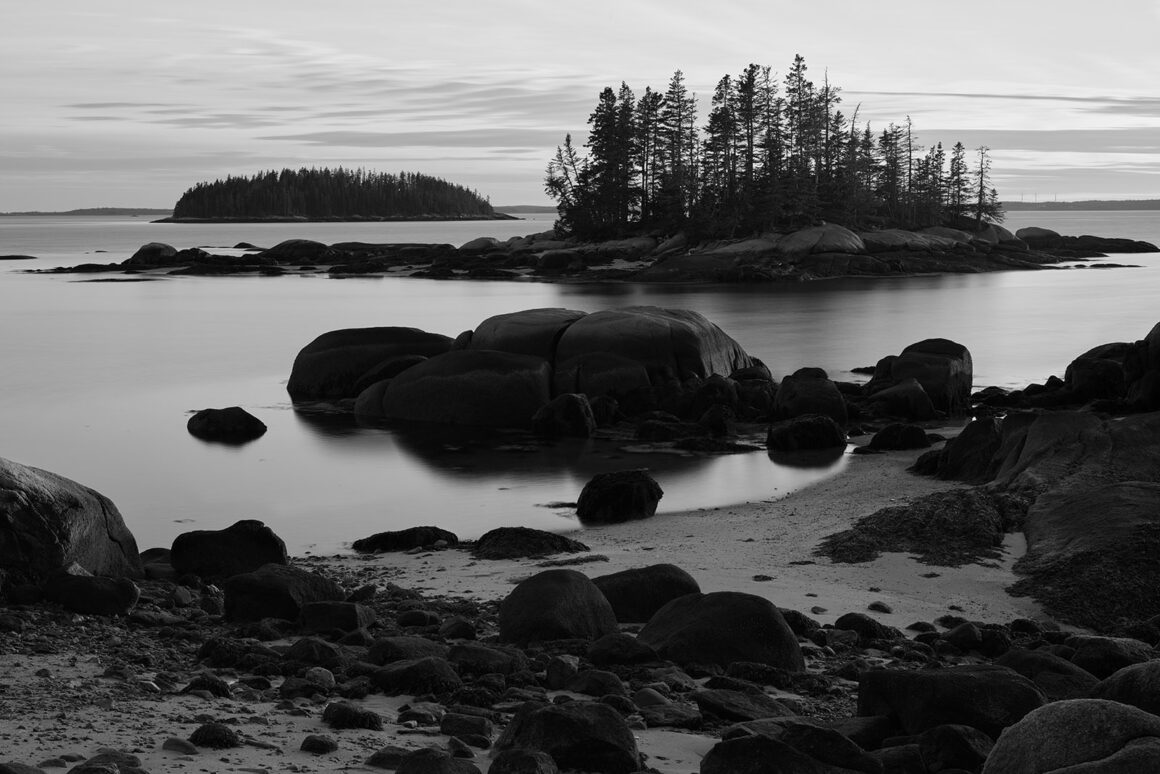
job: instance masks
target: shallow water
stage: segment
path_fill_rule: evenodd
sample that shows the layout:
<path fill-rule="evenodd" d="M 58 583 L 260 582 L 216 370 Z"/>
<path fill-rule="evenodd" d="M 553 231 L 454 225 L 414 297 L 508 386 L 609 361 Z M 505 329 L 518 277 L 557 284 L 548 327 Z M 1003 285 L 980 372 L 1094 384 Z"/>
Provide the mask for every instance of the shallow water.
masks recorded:
<path fill-rule="evenodd" d="M 349 327 L 405 324 L 453 336 L 494 314 L 547 305 L 591 311 L 640 304 L 693 308 L 707 316 L 781 376 L 805 365 L 822 366 L 836 379 L 920 339 L 939 336 L 961 341 L 974 353 L 976 385 L 1018 386 L 1061 373 L 1073 356 L 1102 342 L 1141 338 L 1160 318 L 1160 255 L 1116 256 L 1116 262 L 1144 264 L 1137 269 L 1047 271 L 750 286 L 569 285 L 522 282 L 450 282 L 401 278 L 251 277 L 185 277 L 146 282 L 90 282 L 88 277 L 25 274 L 23 268 L 121 260 L 147 241 L 228 247 L 242 240 L 265 246 L 294 236 L 326 241 L 465 242 L 481 234 L 502 237 L 545 230 L 551 221 L 388 224 L 159 225 L 131 219 L 0 218 L 0 254 L 36 254 L 36 262 L 0 263 L 0 456 L 60 473 L 105 493 L 116 502 L 142 547 L 168 545 L 181 530 L 221 528 L 240 518 L 262 518 L 286 539 L 292 551 L 330 552 L 372 532 L 435 523 L 469 539 L 497 525 L 523 524 L 561 531 L 579 528 L 568 508 L 549 505 L 573 501 L 594 472 L 623 467 L 649 467 L 665 489 L 661 512 L 768 499 L 840 470 L 845 458 L 830 468 L 794 469 L 773 463 L 764 452 L 713 458 L 629 453 L 607 443 L 569 441 L 543 447 L 514 436 L 502 451 L 481 451 L 473 439 L 357 426 L 347 418 L 294 412 L 284 388 L 296 352 L 324 331 Z M 1043 225 L 1065 232 L 1160 240 L 1160 228 L 1153 213 L 1015 213 L 1008 226 Z M 270 426 L 266 437 L 240 448 L 201 443 L 184 430 L 189 411 L 240 404 Z"/>

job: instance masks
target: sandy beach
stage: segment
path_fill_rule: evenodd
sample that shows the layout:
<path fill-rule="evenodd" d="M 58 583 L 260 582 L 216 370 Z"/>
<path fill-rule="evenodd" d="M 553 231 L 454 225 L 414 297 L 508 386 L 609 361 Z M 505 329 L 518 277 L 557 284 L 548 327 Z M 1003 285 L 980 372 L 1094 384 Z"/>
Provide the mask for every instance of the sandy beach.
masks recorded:
<path fill-rule="evenodd" d="M 372 694 L 361 703 L 383 716 L 385 730 L 331 730 L 321 721 L 322 705 L 266 701 L 258 691 L 237 691 L 231 699 L 209 699 L 175 692 L 201 670 L 188 648 L 150 644 L 128 677 L 114 668 L 135 635 L 109 620 L 58 613 L 51 628 L 0 633 L 0 760 L 61 767 L 110 747 L 137 755 L 144 770 L 153 772 L 232 771 L 244 772 L 377 770 L 364 765 L 369 754 L 390 744 L 411 748 L 447 744 L 446 735 L 395 723 L 398 710 L 410 698 Z M 907 556 L 892 553 L 868 564 L 840 565 L 812 553 L 820 539 L 881 508 L 958 485 L 908 474 L 917 452 L 895 452 L 876 455 L 851 455 L 844 472 L 779 499 L 659 516 L 647 520 L 587 530 L 571 535 L 589 545 L 591 552 L 551 557 L 591 576 L 667 561 L 688 570 L 704 591 L 734 590 L 757 594 L 828 624 L 846 612 L 865 612 L 872 601 L 886 604 L 893 612 L 872 614 L 881 622 L 899 627 L 951 613 L 989 623 L 1042 615 L 1032 600 L 1008 596 L 1003 589 L 1014 580 L 1009 568 L 1020 552 L 1019 540 L 1010 535 L 1002 561 L 954 568 L 924 565 Z M 383 589 L 388 583 L 421 592 L 426 598 L 502 600 L 518 581 L 543 569 L 544 559 L 482 561 L 461 548 L 400 554 L 299 557 L 294 563 L 332 575 L 350 589 L 369 582 Z M 702 755 L 718 740 L 710 734 L 661 729 L 633 730 L 648 767 L 663 772 L 695 772 Z M 230 724 L 243 736 L 244 746 L 223 750 L 167 750 L 165 740 L 184 739 L 209 718 Z M 299 750 L 308 734 L 328 734 L 338 741 L 338 750 L 321 756 Z M 491 757 L 479 749 L 472 762 L 486 771 Z M 239 676 L 219 673 L 229 682 Z"/>

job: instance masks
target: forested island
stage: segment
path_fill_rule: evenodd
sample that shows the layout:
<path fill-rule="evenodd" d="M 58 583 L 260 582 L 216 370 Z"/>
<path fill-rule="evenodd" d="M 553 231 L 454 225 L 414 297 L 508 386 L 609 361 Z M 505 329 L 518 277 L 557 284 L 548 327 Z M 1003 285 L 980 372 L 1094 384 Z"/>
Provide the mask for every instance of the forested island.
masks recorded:
<path fill-rule="evenodd" d="M 510 217 L 494 210 L 488 200 L 475 191 L 432 176 L 406 172 L 395 174 L 339 167 L 268 171 L 248 177 L 230 176 L 225 179 L 199 183 L 185 192 L 174 207 L 172 216 L 158 222 L 430 220 L 475 220 L 506 219 Z"/>
<path fill-rule="evenodd" d="M 798 54 L 783 79 L 776 79 L 770 67 L 750 63 L 739 76 L 722 75 L 712 94 L 706 123 L 699 125 L 697 97 L 688 90 L 682 71 L 676 70 L 663 93 L 647 87 L 638 99 L 628 84 L 604 88 L 590 117 L 585 155 L 568 135 L 548 164 L 544 188 L 561 208 L 560 230 L 583 239 L 631 236 L 652 230 L 667 233 L 683 232 L 694 238 L 735 238 L 814 225 L 824 221 L 854 229 L 980 226 L 985 221 L 1001 221 L 1003 211 L 991 182 L 989 148 L 966 149 L 962 144 L 921 146 L 909 118 L 878 130 L 859 122 L 857 106 L 849 116 L 839 109 L 841 89 L 825 78 L 819 86 L 809 79 L 804 58 Z"/>

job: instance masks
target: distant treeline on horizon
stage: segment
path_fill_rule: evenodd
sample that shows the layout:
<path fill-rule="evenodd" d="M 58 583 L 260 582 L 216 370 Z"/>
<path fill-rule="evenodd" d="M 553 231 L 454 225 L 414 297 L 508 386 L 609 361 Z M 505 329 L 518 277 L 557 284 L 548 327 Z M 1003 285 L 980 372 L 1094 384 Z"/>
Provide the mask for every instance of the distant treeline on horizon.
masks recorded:
<path fill-rule="evenodd" d="M 1086 211 L 1147 210 L 1160 210 L 1160 199 L 1140 199 L 1138 200 L 1095 200 L 1061 201 L 1027 202 L 1023 201 L 1011 202 L 1003 202 L 1003 207 L 1009 211 Z"/>
<path fill-rule="evenodd" d="M 260 172 L 250 177 L 232 176 L 210 182 L 201 182 L 186 191 L 173 208 L 173 219 L 258 219 L 299 218 L 314 219 L 377 218 L 428 218 L 435 216 L 458 218 L 489 218 L 497 216 L 488 200 L 473 190 L 429 175 L 405 172 L 395 174 L 338 167 Z"/>

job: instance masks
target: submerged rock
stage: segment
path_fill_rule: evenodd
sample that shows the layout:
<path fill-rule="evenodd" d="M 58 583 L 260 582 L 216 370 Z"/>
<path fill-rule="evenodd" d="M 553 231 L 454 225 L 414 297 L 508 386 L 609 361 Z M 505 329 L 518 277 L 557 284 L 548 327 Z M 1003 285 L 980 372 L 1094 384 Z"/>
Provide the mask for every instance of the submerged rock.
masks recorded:
<path fill-rule="evenodd" d="M 240 407 L 235 406 L 222 409 L 204 409 L 195 413 L 187 422 L 187 429 L 190 434 L 202 440 L 236 444 L 241 444 L 260 438 L 267 430 L 267 426 L 251 414 Z"/>
<path fill-rule="evenodd" d="M 663 496 L 663 491 L 659 485 L 645 469 L 634 469 L 598 474 L 586 484 L 580 494 L 577 504 L 577 516 L 582 523 L 608 524 L 647 518 L 654 515 L 659 501 Z"/>

